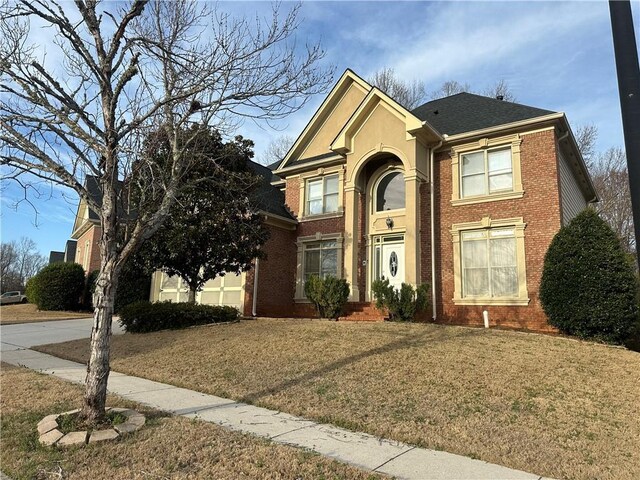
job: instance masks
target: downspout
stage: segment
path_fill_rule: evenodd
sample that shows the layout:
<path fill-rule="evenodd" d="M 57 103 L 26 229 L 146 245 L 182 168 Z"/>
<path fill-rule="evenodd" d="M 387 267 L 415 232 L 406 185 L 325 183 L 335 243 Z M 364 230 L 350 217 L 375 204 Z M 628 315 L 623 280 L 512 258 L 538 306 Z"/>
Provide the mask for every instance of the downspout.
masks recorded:
<path fill-rule="evenodd" d="M 253 295 L 252 302 L 252 316 L 255 317 L 257 316 L 257 307 L 258 285 L 259 263 L 259 258 L 256 258 L 254 273 Z"/>
<path fill-rule="evenodd" d="M 430 194 L 430 199 L 431 247 L 431 267 L 432 289 L 432 320 L 436 321 L 437 316 L 436 305 L 436 290 L 435 249 L 435 210 L 434 203 L 435 199 L 434 188 L 434 151 L 442 146 L 443 142 L 442 140 L 438 144 L 430 149 L 430 172 L 429 176 Z"/>

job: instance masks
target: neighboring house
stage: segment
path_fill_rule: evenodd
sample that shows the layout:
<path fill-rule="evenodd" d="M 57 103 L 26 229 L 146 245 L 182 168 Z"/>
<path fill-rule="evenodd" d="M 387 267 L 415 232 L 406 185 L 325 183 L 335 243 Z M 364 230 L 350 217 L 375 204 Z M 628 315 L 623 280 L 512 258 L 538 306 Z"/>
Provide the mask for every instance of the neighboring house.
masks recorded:
<path fill-rule="evenodd" d="M 60 251 L 50 251 L 49 260 L 48 264 L 63 262 L 75 262 L 76 250 L 76 241 L 72 240 L 67 240 L 64 252 Z"/>
<path fill-rule="evenodd" d="M 101 234 L 101 230 L 99 216 L 89 207 L 85 201 L 80 201 L 76 215 L 71 237 L 76 242 L 75 247 L 75 262 L 81 265 L 87 274 L 100 268 L 100 258 L 99 243 Z M 92 199 L 101 206 L 102 196 L 98 182 L 95 176 L 87 176 L 85 180 L 85 186 Z"/>
<path fill-rule="evenodd" d="M 197 299 L 203 303 L 236 305 L 246 316 L 308 317 L 315 314 L 304 296 L 304 283 L 310 275 L 334 275 L 348 280 L 351 288 L 346 314 L 349 319 L 371 320 L 384 318 L 372 305 L 371 283 L 383 275 L 395 285 L 427 283 L 432 290 L 433 306 L 422 317 L 445 323 L 482 325 L 482 311 L 488 310 L 491 325 L 551 331 L 537 296 L 545 254 L 555 233 L 597 196 L 564 114 L 467 93 L 435 100 L 409 111 L 349 70 L 345 71 L 283 159 L 267 168 L 251 163 L 265 181 L 259 195 L 271 237 L 264 247 L 267 257 L 242 276 L 229 275 L 209 282 Z M 99 225 L 81 204 L 72 237 L 78 240 L 76 260 L 90 270 L 94 256 L 91 249 L 99 236 Z M 186 300 L 186 289 L 176 280 L 156 273 L 152 288 L 152 300 Z"/>

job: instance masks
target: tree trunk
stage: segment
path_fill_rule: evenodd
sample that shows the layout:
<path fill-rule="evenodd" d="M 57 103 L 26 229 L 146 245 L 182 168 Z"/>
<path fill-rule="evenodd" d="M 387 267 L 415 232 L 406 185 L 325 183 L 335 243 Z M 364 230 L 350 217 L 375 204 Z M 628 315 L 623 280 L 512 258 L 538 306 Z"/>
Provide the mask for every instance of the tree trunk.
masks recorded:
<path fill-rule="evenodd" d="M 196 290 L 195 288 L 191 287 L 189 287 L 188 302 L 188 303 L 193 304 L 195 304 Z"/>
<path fill-rule="evenodd" d="M 94 313 L 94 319 L 91 337 L 91 354 L 87 370 L 87 374 L 85 382 L 85 393 L 83 401 L 82 416 L 90 423 L 94 423 L 104 417 L 107 392 L 107 385 L 110 369 L 109 365 L 113 310 L 117 281 L 114 261 L 107 261 L 102 267 L 96 283 L 96 287 L 93 300 L 95 306 Z"/>

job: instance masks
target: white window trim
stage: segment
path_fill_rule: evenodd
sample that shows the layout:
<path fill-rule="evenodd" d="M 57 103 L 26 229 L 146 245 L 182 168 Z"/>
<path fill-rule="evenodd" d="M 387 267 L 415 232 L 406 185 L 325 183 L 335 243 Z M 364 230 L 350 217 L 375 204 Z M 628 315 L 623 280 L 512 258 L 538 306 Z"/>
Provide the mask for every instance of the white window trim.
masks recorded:
<path fill-rule="evenodd" d="M 88 271 L 90 259 L 89 260 L 90 242 L 87 240 L 85 243 L 85 248 L 83 262 L 83 266 L 86 271 Z"/>
<path fill-rule="evenodd" d="M 299 187 L 300 189 L 298 215 L 299 221 L 338 217 L 344 215 L 344 181 L 345 165 L 338 165 L 338 166 L 326 168 L 319 168 L 313 171 L 300 175 Z M 338 202 L 337 211 L 311 215 L 307 213 L 307 194 L 308 190 L 307 186 L 310 181 L 321 179 L 338 174 Z M 323 183 L 323 201 L 324 199 L 324 181 Z"/>
<path fill-rule="evenodd" d="M 520 156 L 522 139 L 520 133 L 508 136 L 492 138 L 483 138 L 477 141 L 452 147 L 451 151 L 452 167 L 452 197 L 451 202 L 453 206 L 488 202 L 501 200 L 522 198 L 524 194 L 521 171 L 521 158 Z M 489 150 L 497 150 L 509 147 L 511 148 L 512 172 L 512 188 L 511 190 L 470 197 L 462 197 L 462 155 L 468 154 L 480 151 L 485 151 L 485 176 L 488 182 L 488 156 L 486 152 Z"/>
<path fill-rule="evenodd" d="M 307 244 L 327 241 L 335 241 L 337 253 L 337 278 L 343 278 L 343 238 L 342 234 L 322 234 L 318 232 L 313 236 L 299 237 L 296 243 L 297 247 L 297 263 L 296 280 L 295 301 L 303 303 L 308 301 L 304 294 L 305 271 L 304 273 L 305 247 Z"/>
<path fill-rule="evenodd" d="M 454 279 L 454 291 L 453 304 L 458 305 L 489 305 L 526 306 L 530 301 L 527 286 L 524 234 L 526 225 L 523 221 L 522 217 L 494 220 L 489 217 L 484 217 L 481 221 L 455 224 L 451 228 L 453 247 Z M 467 231 L 496 229 L 513 227 L 516 240 L 516 251 L 518 286 L 518 294 L 512 297 L 463 297 L 462 256 L 461 233 Z"/>
<path fill-rule="evenodd" d="M 476 176 L 483 175 L 485 193 L 474 195 L 465 196 L 463 179 L 465 178 L 463 162 L 460 171 L 460 191 L 463 199 L 473 199 L 496 195 L 496 194 L 513 193 L 513 157 L 511 147 L 500 147 L 490 148 L 461 153 L 459 157 L 462 157 L 476 153 L 483 153 L 483 158 L 484 168 L 482 173 L 467 175 L 466 176 Z M 512 183 L 511 187 L 498 190 L 491 192 L 490 184 L 490 180 L 492 173 L 489 168 L 489 155 L 491 152 L 502 151 L 507 151 L 508 149 L 511 162 L 511 170 L 501 172 L 501 174 L 508 173 L 512 174 Z"/>
<path fill-rule="evenodd" d="M 372 191 L 372 202 L 373 214 L 384 214 L 402 211 L 406 210 L 406 181 L 403 169 L 394 167 L 390 169 L 386 169 L 382 172 L 374 183 Z M 399 208 L 388 210 L 377 210 L 377 205 L 378 189 L 382 180 L 387 176 L 398 172 L 401 176 L 404 183 L 405 181 L 405 206 Z"/>

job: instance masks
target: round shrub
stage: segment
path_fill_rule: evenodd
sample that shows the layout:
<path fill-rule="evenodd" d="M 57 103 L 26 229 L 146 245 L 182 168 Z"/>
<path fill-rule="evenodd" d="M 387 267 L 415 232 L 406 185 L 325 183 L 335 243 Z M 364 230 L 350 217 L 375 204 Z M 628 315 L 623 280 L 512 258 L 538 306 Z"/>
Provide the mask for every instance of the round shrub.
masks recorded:
<path fill-rule="evenodd" d="M 29 287 L 31 294 L 30 301 L 35 302 L 39 310 L 69 310 L 78 309 L 85 284 L 85 276 L 83 268 L 79 264 L 73 263 L 63 263 L 61 262 L 48 265 L 41 270 L 31 281 Z"/>
<path fill-rule="evenodd" d="M 328 318 L 337 320 L 342 313 L 349 296 L 350 289 L 349 284 L 345 279 L 341 279 L 331 276 L 321 278 L 316 275 L 312 275 L 306 282 L 304 288 L 305 295 L 310 302 L 314 304 L 318 313 L 321 318 Z"/>
<path fill-rule="evenodd" d="M 638 283 L 632 267 L 625 254 L 615 233 L 592 209 L 586 209 L 556 234 L 545 256 L 543 273 L 540 288 L 540 299 L 551 324 L 566 334 L 620 344 L 632 333 L 638 321 Z"/>

